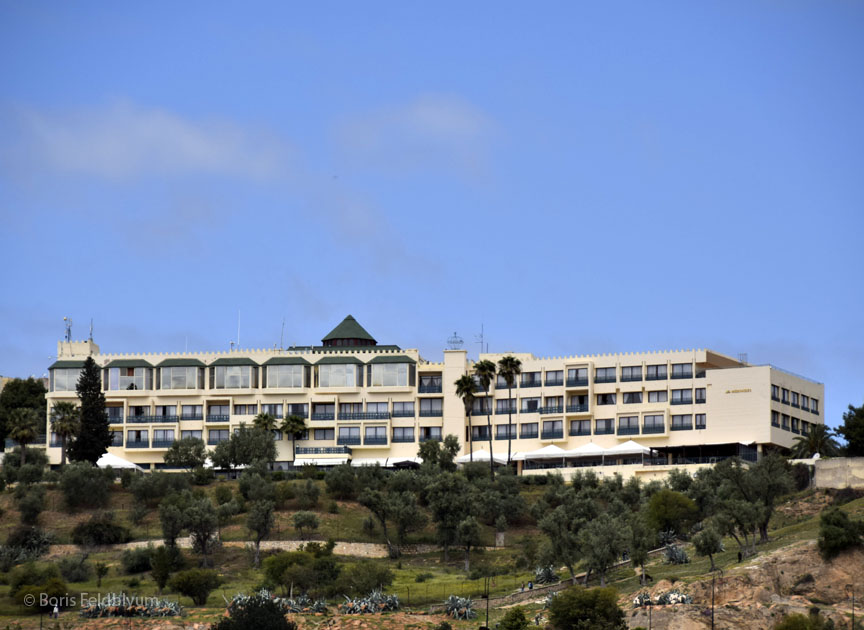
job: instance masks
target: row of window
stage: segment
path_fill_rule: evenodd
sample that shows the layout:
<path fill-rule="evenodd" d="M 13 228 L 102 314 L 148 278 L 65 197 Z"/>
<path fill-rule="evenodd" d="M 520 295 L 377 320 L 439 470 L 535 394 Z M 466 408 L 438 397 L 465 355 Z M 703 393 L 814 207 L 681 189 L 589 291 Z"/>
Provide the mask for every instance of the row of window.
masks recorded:
<path fill-rule="evenodd" d="M 566 384 L 570 386 L 577 386 L 588 385 L 589 368 L 571 368 L 566 370 L 566 382 L 564 378 L 564 370 L 555 370 L 522 372 L 514 382 L 513 387 L 521 387 L 558 386 Z M 621 367 L 620 382 L 629 382 L 647 380 L 665 380 L 669 378 L 669 367 L 665 364 L 643 366 L 627 366 Z M 614 367 L 594 369 L 594 383 L 609 383 L 618 381 L 618 368 Z M 689 363 L 671 364 L 671 378 L 676 379 L 693 378 L 693 365 Z M 505 379 L 499 375 L 495 384 L 497 390 L 505 389 L 509 387 Z M 697 377 L 705 375 L 697 372 Z"/>
<path fill-rule="evenodd" d="M 776 411 L 771 411 L 771 422 L 772 426 L 794 433 L 804 435 L 809 435 L 812 423 L 798 418 L 792 417 L 787 414 L 782 414 Z"/>
<path fill-rule="evenodd" d="M 819 413 L 819 400 L 815 398 L 771 384 L 771 394 L 772 400 L 797 408 L 817 414 Z"/>
<path fill-rule="evenodd" d="M 646 399 L 650 403 L 665 403 L 671 400 L 671 404 L 702 404 L 706 402 L 706 388 L 663 390 L 644 392 L 627 392 L 620 394 L 622 404 L 642 404 Z M 563 405 L 564 396 L 547 396 L 545 397 L 495 399 L 495 414 L 544 412 L 559 413 L 566 411 Z M 566 412 L 571 413 L 588 412 L 588 395 L 574 395 L 567 397 Z M 486 415 L 491 413 L 489 398 L 480 398 L 473 400 L 472 415 Z M 618 394 L 596 394 L 596 405 L 613 405 L 618 403 Z"/>

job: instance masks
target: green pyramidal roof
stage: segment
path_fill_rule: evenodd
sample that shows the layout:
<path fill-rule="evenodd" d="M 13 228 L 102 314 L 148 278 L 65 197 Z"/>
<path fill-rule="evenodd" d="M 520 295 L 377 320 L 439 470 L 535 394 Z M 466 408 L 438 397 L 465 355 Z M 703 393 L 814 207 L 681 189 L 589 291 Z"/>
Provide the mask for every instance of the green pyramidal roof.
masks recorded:
<path fill-rule="evenodd" d="M 376 341 L 356 320 L 353 316 L 349 315 L 327 335 L 322 340 L 322 342 L 338 339 L 361 339 L 370 341 L 374 345 Z"/>

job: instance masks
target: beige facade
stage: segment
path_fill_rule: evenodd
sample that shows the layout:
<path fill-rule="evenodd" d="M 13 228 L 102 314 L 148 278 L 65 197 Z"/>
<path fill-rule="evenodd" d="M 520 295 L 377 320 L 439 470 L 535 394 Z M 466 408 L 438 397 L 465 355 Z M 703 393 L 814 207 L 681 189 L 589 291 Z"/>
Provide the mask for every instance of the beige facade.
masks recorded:
<path fill-rule="evenodd" d="M 296 464 L 330 465 L 343 462 L 409 465 L 416 460 L 419 442 L 452 434 L 458 436 L 464 453 L 470 452 L 469 435 L 473 435 L 473 451 L 492 449 L 495 458 L 506 456 L 508 424 L 512 419 L 512 449 L 522 474 L 541 474 L 554 467 L 566 474 L 592 465 L 603 474 L 659 476 L 676 466 L 700 467 L 734 454 L 754 459 L 765 449 L 791 447 L 795 438 L 824 421 L 824 386 L 770 366 L 747 365 L 708 349 L 542 358 L 515 352 L 523 367 L 511 394 L 502 382 L 494 383 L 488 397 L 478 391 L 469 425 L 453 382 L 473 368 L 464 350 L 446 350 L 441 364 L 424 360 L 415 349 L 379 345 L 350 317 L 325 338 L 324 345 L 284 349 L 235 350 L 221 353 L 105 354 L 92 342 L 59 342 L 57 362 L 50 367 L 49 409 L 56 401 L 75 401 L 77 376 L 85 358 L 91 355 L 101 368 L 109 416 L 117 444 L 111 452 L 145 467 L 161 468 L 163 455 L 173 440 L 189 435 L 200 437 L 211 447 L 242 423 L 251 424 L 256 413 L 269 412 L 281 418 L 294 414 L 304 416 L 309 433 L 296 443 Z M 292 465 L 291 439 L 277 433 L 278 467 Z M 47 449 L 52 463 L 60 462 L 60 449 L 52 439 Z M 486 408 L 491 411 L 492 439 L 488 440 Z M 503 354 L 482 354 L 480 358 L 497 362 Z M 618 452 L 633 440 L 635 450 Z M 358 337 L 339 337 L 355 330 Z"/>

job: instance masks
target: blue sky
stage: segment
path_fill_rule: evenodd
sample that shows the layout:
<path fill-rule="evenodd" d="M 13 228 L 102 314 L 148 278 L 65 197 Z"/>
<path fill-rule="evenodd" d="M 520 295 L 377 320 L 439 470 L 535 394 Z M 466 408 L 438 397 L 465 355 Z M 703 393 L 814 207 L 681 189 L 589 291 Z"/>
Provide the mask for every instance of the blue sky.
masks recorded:
<path fill-rule="evenodd" d="M 244 347 L 273 347 L 285 322 L 285 343 L 314 343 L 350 312 L 382 342 L 418 348 L 435 361 L 454 329 L 471 343 L 483 323 L 491 351 L 527 351 L 542 355 L 705 347 L 790 369 L 826 383 L 827 421 L 836 427 L 847 404 L 864 401 L 863 260 L 857 244 L 864 226 L 864 4 L 853 2 L 351 3 L 2 2 L 0 6 L 0 327 L 0 374 L 23 375 L 44 373 L 69 315 L 79 338 L 93 317 L 97 341 L 105 352 L 224 350 L 237 336 L 238 309 Z"/>

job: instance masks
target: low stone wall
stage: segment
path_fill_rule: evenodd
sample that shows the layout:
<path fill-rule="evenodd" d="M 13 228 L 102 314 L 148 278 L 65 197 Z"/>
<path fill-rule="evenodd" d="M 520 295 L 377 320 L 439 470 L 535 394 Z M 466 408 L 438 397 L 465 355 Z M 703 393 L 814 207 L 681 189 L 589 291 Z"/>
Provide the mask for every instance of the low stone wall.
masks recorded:
<path fill-rule="evenodd" d="M 816 488 L 825 489 L 840 489 L 845 488 L 864 489 L 864 456 L 854 458 L 832 458 L 815 460 L 815 466 L 813 483 Z"/>

